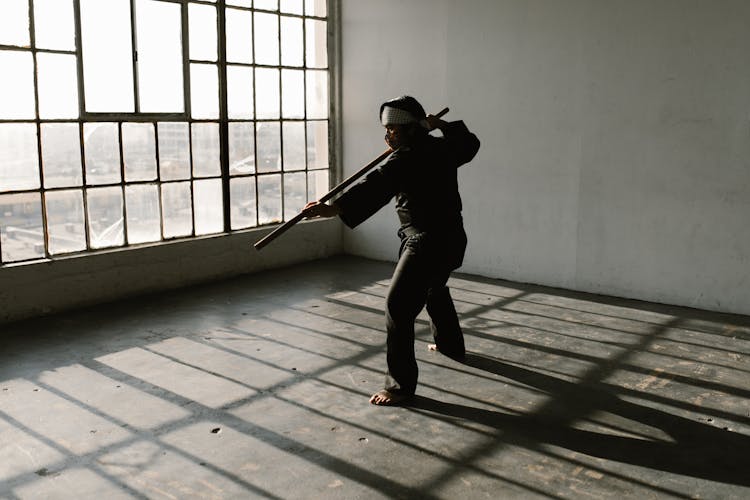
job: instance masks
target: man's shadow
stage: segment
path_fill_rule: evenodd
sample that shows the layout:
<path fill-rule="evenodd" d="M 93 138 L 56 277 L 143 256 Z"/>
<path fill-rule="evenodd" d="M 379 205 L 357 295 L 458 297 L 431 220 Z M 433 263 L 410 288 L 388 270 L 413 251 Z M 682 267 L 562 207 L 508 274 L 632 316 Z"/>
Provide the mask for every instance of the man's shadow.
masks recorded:
<path fill-rule="evenodd" d="M 489 356 L 467 353 L 464 364 L 507 378 L 512 379 L 550 394 L 551 402 L 535 413 L 524 415 L 516 415 L 440 401 L 417 395 L 409 407 L 443 415 L 453 420 L 460 419 L 480 424 L 497 430 L 498 441 L 522 446 L 553 445 L 592 456 L 653 469 L 737 485 L 750 486 L 750 473 L 746 461 L 750 453 L 750 437 L 697 422 L 656 409 L 625 401 L 606 389 L 603 384 L 581 385 L 524 368 L 507 364 Z M 600 410 L 661 430 L 673 440 L 667 441 L 623 436 L 573 428 L 570 423 Z"/>

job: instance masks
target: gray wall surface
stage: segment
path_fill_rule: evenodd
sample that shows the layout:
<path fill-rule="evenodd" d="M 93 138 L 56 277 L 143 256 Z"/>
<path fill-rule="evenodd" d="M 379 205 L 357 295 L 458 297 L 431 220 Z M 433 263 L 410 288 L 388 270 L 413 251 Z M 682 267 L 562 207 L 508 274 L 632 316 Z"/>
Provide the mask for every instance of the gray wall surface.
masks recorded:
<path fill-rule="evenodd" d="M 168 293 L 172 289 L 243 274 L 281 267 L 301 262 L 327 257 L 341 252 L 341 225 L 336 219 L 299 223 L 280 238 L 257 252 L 252 245 L 268 233 L 270 229 L 264 229 L 133 248 L 107 251 L 91 255 L 63 258 L 40 263 L 8 266 L 0 270 L 0 323 L 53 313 L 69 309 L 142 294 L 159 292 Z"/>
<path fill-rule="evenodd" d="M 461 2 L 445 0 L 347 0 L 342 2 L 343 99 L 343 174 L 349 175 L 384 149 L 377 113 L 380 102 L 401 94 L 413 94 L 432 112 L 450 105 L 449 118 L 464 120 L 483 142 L 478 157 L 459 174 L 469 246 L 462 271 L 520 281 L 722 311 L 750 314 L 750 2 L 743 0 L 470 0 Z M 391 205 L 354 231 L 344 230 L 345 249 L 350 253 L 380 259 L 395 260 L 397 221 Z"/>

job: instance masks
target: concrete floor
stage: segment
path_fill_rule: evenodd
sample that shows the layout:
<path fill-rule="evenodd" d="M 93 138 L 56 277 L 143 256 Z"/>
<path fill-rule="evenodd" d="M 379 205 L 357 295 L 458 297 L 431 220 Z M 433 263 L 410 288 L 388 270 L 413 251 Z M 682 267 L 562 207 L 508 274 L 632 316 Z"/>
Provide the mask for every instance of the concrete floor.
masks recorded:
<path fill-rule="evenodd" d="M 0 327 L 0 498 L 446 498 L 750 498 L 750 318 L 588 295 L 457 274 L 450 281 L 470 352 L 464 365 L 425 349 L 430 337 L 425 315 L 419 318 L 417 348 L 421 372 L 417 399 L 410 406 L 386 408 L 370 406 L 366 398 L 382 386 L 384 362 L 383 302 L 393 264 L 343 257 L 185 290 Z"/>

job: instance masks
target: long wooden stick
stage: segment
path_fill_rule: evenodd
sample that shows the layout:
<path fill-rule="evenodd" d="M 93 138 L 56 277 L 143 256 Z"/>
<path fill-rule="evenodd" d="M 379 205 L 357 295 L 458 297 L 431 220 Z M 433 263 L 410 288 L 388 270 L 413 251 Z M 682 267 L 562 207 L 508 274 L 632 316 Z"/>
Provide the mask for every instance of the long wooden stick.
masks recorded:
<path fill-rule="evenodd" d="M 336 186 L 317 201 L 323 203 L 334 197 L 345 189 L 350 185 L 384 160 L 393 152 L 390 148 L 373 160 Z M 254 244 L 255 249 L 260 250 L 300 221 L 305 218 L 303 210 L 293 218 L 283 224 Z M 439 118 L 445 115 L 450 109 L 446 107 L 434 116 Z"/>

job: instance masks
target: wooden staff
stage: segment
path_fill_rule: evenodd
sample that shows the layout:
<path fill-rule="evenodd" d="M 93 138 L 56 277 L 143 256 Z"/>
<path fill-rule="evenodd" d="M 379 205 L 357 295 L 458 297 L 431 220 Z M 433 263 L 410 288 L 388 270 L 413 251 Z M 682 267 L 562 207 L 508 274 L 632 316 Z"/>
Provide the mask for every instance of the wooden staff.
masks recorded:
<path fill-rule="evenodd" d="M 340 183 L 318 200 L 319 203 L 324 203 L 343 191 L 348 186 L 361 177 L 388 157 L 394 151 L 389 148 L 358 171 Z M 255 249 L 260 250 L 300 221 L 305 218 L 304 210 L 283 224 L 254 244 Z M 450 109 L 446 107 L 434 116 L 439 118 L 445 115 Z"/>

